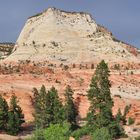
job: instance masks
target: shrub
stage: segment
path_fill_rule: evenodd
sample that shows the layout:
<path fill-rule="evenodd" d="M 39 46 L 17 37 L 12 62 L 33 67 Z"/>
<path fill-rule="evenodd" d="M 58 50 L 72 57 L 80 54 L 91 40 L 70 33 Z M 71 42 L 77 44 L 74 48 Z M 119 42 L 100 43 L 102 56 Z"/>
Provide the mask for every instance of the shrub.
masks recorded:
<path fill-rule="evenodd" d="M 135 72 L 131 71 L 131 75 L 135 74 L 133 73 Z"/>
<path fill-rule="evenodd" d="M 51 124 L 48 128 L 42 129 L 36 129 L 35 132 L 34 132 L 32 137 L 26 140 L 57 140 L 55 139 L 60 140 L 69 140 L 69 138 L 71 133 L 70 129 L 70 125 L 67 123 L 63 123 L 65 124 Z"/>
<path fill-rule="evenodd" d="M 91 69 L 94 69 L 94 64 L 91 64 Z"/>
<path fill-rule="evenodd" d="M 109 133 L 109 132 L 107 128 L 102 128 L 100 129 L 96 129 L 95 131 L 91 136 L 91 140 L 112 140 L 112 138 L 110 134 Z"/>
<path fill-rule="evenodd" d="M 136 140 L 140 140 L 140 136 L 139 136 L 134 139 Z"/>
<path fill-rule="evenodd" d="M 115 64 L 114 67 L 115 70 L 120 70 L 120 65 L 119 64 Z"/>
<path fill-rule="evenodd" d="M 34 131 L 34 136 L 30 139 L 32 140 L 45 140 L 44 134 L 44 130 L 42 129 L 36 129 L 35 133 Z"/>
<path fill-rule="evenodd" d="M 63 69 L 66 71 L 70 68 L 69 67 L 68 65 L 64 65 Z"/>
<path fill-rule="evenodd" d="M 134 124 L 135 121 L 136 120 L 130 117 L 128 119 L 128 125 L 130 125 Z"/>
<path fill-rule="evenodd" d="M 57 140 L 69 140 L 70 130 L 70 125 L 68 123 L 64 123 L 62 126 L 61 124 L 49 125 L 51 126 L 47 129 L 45 129 L 44 134 L 44 136 L 45 140 L 55 140 L 57 137 Z"/>
<path fill-rule="evenodd" d="M 88 135 L 90 132 L 90 128 L 86 126 L 83 127 L 79 129 L 78 129 L 71 134 L 71 136 L 75 138 L 75 140 L 78 140 L 85 135 Z"/>
<path fill-rule="evenodd" d="M 76 68 L 76 66 L 77 65 L 73 64 L 73 68 Z"/>

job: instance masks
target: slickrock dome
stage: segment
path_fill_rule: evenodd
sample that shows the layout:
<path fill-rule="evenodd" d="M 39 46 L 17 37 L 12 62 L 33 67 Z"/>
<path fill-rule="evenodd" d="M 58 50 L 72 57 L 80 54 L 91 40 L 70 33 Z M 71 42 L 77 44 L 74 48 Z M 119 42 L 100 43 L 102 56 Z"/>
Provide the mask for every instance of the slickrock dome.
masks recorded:
<path fill-rule="evenodd" d="M 103 27 L 97 24 L 89 14 L 85 13 L 67 12 L 59 10 L 55 8 L 49 8 L 49 9 L 41 13 L 31 17 L 28 19 L 17 41 L 12 55 L 5 60 L 15 61 L 22 60 L 33 60 L 37 61 L 42 60 L 57 61 L 61 63 L 85 63 L 95 61 L 99 61 L 102 59 L 106 59 L 104 60 L 113 62 L 122 61 L 132 61 L 138 62 L 138 58 L 133 54 L 131 53 L 132 47 L 115 39 L 109 31 Z M 133 48 L 136 53 L 137 49 Z"/>

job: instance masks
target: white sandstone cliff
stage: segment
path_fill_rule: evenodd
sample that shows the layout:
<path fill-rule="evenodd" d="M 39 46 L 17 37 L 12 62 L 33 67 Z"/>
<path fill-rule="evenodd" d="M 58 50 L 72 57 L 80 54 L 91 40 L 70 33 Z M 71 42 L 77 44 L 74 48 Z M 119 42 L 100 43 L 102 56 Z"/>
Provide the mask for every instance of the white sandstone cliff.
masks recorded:
<path fill-rule="evenodd" d="M 114 40 L 110 32 L 105 32 L 101 26 L 97 25 L 90 15 L 85 13 L 67 12 L 63 11 L 53 8 L 49 8 L 49 9 L 35 16 L 29 18 L 26 23 L 18 39 L 12 55 L 5 59 L 10 61 L 27 60 L 31 60 L 38 61 L 42 60 L 57 61 L 65 63 L 85 63 L 93 61 L 101 61 L 99 60 L 104 59 L 107 61 L 115 62 L 120 61 L 133 61 L 137 62 L 139 61 L 137 57 L 133 55 L 125 48 L 126 44 Z"/>

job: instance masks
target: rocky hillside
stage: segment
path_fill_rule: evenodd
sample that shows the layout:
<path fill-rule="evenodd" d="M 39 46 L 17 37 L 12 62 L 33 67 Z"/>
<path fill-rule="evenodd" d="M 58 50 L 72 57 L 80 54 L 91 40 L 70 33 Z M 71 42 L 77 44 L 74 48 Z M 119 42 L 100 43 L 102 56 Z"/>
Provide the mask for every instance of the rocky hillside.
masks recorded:
<path fill-rule="evenodd" d="M 53 61 L 61 63 L 89 63 L 93 61 L 97 62 L 104 58 L 107 62 L 119 62 L 117 61 L 127 62 L 125 61 L 138 63 L 140 61 L 137 57 L 137 49 L 114 38 L 111 32 L 110 32 L 105 28 L 97 24 L 93 18 L 89 14 L 85 13 L 67 12 L 53 8 L 49 8 L 49 9 L 28 19 L 17 41 L 14 49 L 14 53 L 7 59 L 8 61 L 27 60 L 36 60 L 34 61 L 46 60 Z"/>
<path fill-rule="evenodd" d="M 140 58 L 137 49 L 134 47 L 116 39 L 112 34 L 112 33 L 102 26 L 98 25 L 89 14 L 83 13 L 67 12 L 53 8 L 49 8 L 49 9 L 28 19 L 20 35 L 12 52 L 12 54 L 0 63 L 0 94 L 4 96 L 9 101 L 11 95 L 15 93 L 18 97 L 25 116 L 26 121 L 32 121 L 33 119 L 32 113 L 34 111 L 32 102 L 33 98 L 32 89 L 35 87 L 39 89 L 43 83 L 47 89 L 55 86 L 58 91 L 59 95 L 64 102 L 64 91 L 66 86 L 69 85 L 74 89 L 74 99 L 79 111 L 79 118 L 85 118 L 88 111 L 89 103 L 86 95 L 90 82 L 92 76 L 98 62 L 102 59 L 109 63 L 111 86 L 112 84 L 111 91 L 115 104 L 113 110 L 115 115 L 119 107 L 123 113 L 125 105 L 132 105 L 129 115 L 130 116 L 136 119 L 136 124 L 140 124 Z"/>

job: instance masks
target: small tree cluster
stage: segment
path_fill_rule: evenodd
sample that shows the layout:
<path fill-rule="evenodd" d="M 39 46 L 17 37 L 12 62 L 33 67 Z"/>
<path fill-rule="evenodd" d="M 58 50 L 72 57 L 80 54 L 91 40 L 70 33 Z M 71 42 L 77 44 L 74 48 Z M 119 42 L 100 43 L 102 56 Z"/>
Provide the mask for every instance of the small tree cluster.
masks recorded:
<path fill-rule="evenodd" d="M 58 95 L 58 94 L 57 90 L 53 87 L 48 91 L 46 91 L 46 89 L 44 85 L 43 85 L 39 91 L 35 88 L 33 89 L 34 97 L 34 101 L 35 113 L 34 113 L 36 128 L 38 129 L 42 128 L 46 128 L 47 127 L 51 125 L 49 124 L 61 124 L 65 121 L 69 122 L 72 125 L 76 123 L 76 118 L 77 114 L 76 109 L 73 102 L 73 97 L 72 99 L 73 92 L 69 85 L 66 89 L 66 91 L 65 95 L 66 101 L 65 105 L 63 105 Z"/>
<path fill-rule="evenodd" d="M 20 106 L 18 105 L 18 101 L 16 96 L 14 94 L 11 98 L 9 107 L 5 99 L 1 96 L 0 97 L 0 129 L 1 131 L 5 131 L 9 134 L 13 135 L 17 135 L 19 132 L 21 128 L 22 123 L 26 122 L 24 120 L 24 115 L 22 114 L 22 110 Z"/>

